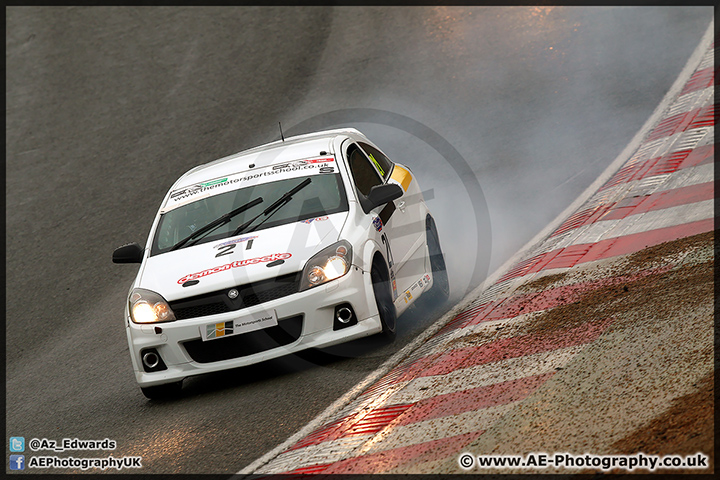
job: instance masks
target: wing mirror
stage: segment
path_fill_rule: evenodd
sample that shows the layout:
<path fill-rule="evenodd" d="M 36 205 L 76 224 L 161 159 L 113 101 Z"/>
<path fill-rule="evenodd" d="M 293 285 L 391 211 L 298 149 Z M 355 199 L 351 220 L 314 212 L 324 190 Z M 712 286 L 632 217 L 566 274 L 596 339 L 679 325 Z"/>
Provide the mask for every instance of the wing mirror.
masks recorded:
<path fill-rule="evenodd" d="M 114 250 L 112 259 L 113 263 L 141 263 L 143 258 L 143 248 L 137 243 L 129 243 L 131 244 L 124 245 Z"/>
<path fill-rule="evenodd" d="M 370 210 L 378 206 L 386 204 L 402 196 L 404 192 L 400 186 L 396 184 L 384 184 L 372 187 L 367 197 L 370 206 L 369 210 Z"/>

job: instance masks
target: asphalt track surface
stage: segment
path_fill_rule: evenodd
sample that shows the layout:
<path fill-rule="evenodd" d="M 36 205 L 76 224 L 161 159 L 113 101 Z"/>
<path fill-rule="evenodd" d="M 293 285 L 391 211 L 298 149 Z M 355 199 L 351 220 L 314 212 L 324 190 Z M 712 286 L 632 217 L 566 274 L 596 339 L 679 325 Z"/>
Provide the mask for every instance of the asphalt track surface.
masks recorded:
<path fill-rule="evenodd" d="M 113 455 L 143 455 L 143 473 L 233 473 L 285 440 L 425 328 L 440 314 L 416 311 L 399 319 L 399 336 L 392 345 L 374 338 L 336 348 L 187 380 L 181 398 L 168 402 L 147 402 L 133 378 L 122 321 L 123 302 L 137 267 L 110 264 L 112 249 L 128 241 L 144 242 L 157 206 L 172 182 L 190 167 L 278 138 L 277 121 L 289 129 L 312 117 L 344 109 L 379 109 L 406 116 L 428 127 L 449 142 L 466 160 L 480 183 L 489 214 L 487 245 L 478 259 L 476 217 L 470 196 L 461 190 L 462 182 L 436 151 L 398 128 L 347 119 L 398 161 L 409 165 L 433 198 L 427 202 L 434 213 L 448 261 L 454 300 L 462 297 L 478 264 L 484 275 L 501 264 L 580 194 L 625 146 L 665 94 L 711 21 L 711 7 L 567 8 L 461 8 L 434 7 L 352 8 L 129 8 L 55 8 L 11 7 L 6 10 L 7 111 L 6 116 L 6 437 L 112 439 L 119 444 Z"/>

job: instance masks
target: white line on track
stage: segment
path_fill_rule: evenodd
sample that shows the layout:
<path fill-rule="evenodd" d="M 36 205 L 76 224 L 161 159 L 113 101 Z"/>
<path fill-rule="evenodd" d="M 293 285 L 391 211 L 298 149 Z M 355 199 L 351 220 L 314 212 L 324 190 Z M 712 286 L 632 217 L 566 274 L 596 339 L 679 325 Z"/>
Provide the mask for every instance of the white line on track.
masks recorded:
<path fill-rule="evenodd" d="M 662 228 L 671 227 L 702 220 L 713 218 L 713 200 L 699 202 L 631 215 L 621 219 L 600 221 L 575 229 L 575 234 L 566 241 L 554 246 L 552 250 L 576 245 L 591 244 L 604 240 L 615 239 L 634 234 L 643 233 Z"/>
<path fill-rule="evenodd" d="M 585 344 L 573 346 L 471 367 L 459 369 L 447 374 L 433 376 L 419 377 L 410 382 L 400 391 L 389 397 L 387 404 L 402 404 L 413 403 L 441 395 L 459 392 L 466 390 L 553 372 L 556 368 L 564 366 L 567 362 L 584 348 Z"/>

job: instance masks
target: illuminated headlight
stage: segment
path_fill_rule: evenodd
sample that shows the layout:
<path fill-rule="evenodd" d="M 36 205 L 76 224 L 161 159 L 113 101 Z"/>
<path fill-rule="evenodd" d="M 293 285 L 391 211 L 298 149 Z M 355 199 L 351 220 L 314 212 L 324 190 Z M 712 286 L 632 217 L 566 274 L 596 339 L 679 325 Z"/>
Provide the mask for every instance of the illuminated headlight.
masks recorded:
<path fill-rule="evenodd" d="M 324 249 L 310 259 L 306 264 L 304 268 L 301 280 L 300 291 L 328 282 L 341 277 L 349 271 L 352 260 L 352 248 L 348 241 L 342 240 Z"/>
<path fill-rule="evenodd" d="M 131 318 L 134 323 L 146 324 L 172 321 L 176 320 L 175 316 L 170 307 L 163 297 L 156 293 L 149 290 L 141 289 L 134 289 L 129 298 L 129 309 Z"/>

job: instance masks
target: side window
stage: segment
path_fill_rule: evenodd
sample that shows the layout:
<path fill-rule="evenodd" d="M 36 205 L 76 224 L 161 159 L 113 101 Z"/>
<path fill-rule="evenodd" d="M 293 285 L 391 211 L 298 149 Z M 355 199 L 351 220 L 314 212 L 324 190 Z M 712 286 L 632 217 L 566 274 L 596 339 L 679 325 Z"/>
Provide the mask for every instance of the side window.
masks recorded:
<path fill-rule="evenodd" d="M 382 184 L 384 182 L 363 152 L 355 144 L 351 144 L 347 152 L 348 160 L 355 184 L 357 188 L 362 195 L 367 196 L 373 186 Z"/>
<path fill-rule="evenodd" d="M 388 179 L 392 171 L 394 164 L 384 154 L 374 147 L 364 142 L 357 142 L 373 163 L 382 176 L 384 180 Z"/>

